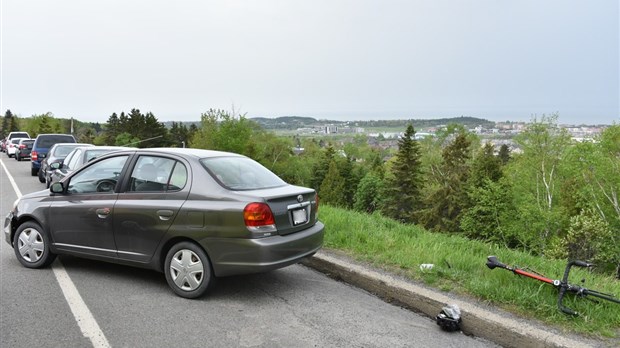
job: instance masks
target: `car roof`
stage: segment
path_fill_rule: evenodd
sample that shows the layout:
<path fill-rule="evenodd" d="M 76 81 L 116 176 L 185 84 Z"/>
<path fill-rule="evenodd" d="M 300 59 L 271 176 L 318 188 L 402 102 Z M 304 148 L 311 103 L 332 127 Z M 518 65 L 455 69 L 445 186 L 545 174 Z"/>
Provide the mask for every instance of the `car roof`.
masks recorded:
<path fill-rule="evenodd" d="M 127 147 L 119 146 L 87 146 L 89 147 L 84 147 L 85 149 L 85 151 L 89 151 L 108 150 L 135 150 L 136 148 Z"/>
<path fill-rule="evenodd" d="M 38 136 L 36 137 L 43 136 L 48 136 L 63 135 L 72 136 L 72 134 L 62 133 L 41 133 L 43 134 L 38 134 Z"/>
<path fill-rule="evenodd" d="M 120 153 L 135 153 L 141 155 L 150 155 L 173 154 L 180 155 L 186 158 L 192 158 L 198 159 L 220 157 L 247 157 L 240 154 L 213 150 L 209 150 L 190 148 L 175 148 L 171 147 L 169 148 L 139 148 L 117 151 L 113 153 L 117 155 Z M 110 154 L 100 156 L 102 157 L 110 155 Z"/>
<path fill-rule="evenodd" d="M 96 145 L 84 143 L 57 143 L 53 145 L 52 146 L 52 147 L 71 146 L 88 147 L 92 147 Z"/>
<path fill-rule="evenodd" d="M 226 156 L 228 157 L 232 156 L 239 157 L 245 157 L 245 156 L 235 153 L 221 151 L 200 149 L 192 148 L 175 148 L 171 147 L 169 148 L 150 148 L 140 149 L 140 152 L 153 152 L 162 153 L 177 154 L 186 156 L 199 158 L 220 157 Z"/>

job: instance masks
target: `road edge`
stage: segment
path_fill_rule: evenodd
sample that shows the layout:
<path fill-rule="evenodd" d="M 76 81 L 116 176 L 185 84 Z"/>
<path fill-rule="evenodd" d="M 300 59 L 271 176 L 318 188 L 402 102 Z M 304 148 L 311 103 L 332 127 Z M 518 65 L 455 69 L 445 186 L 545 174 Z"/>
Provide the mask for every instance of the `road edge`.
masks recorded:
<path fill-rule="evenodd" d="M 462 320 L 461 329 L 465 334 L 483 338 L 489 340 L 505 347 L 529 347 L 574 348 L 597 347 L 587 342 L 573 339 L 556 333 L 541 329 L 528 323 L 505 317 L 474 304 L 450 296 L 450 294 L 436 291 L 399 279 L 392 275 L 376 271 L 341 257 L 336 256 L 320 251 L 310 258 L 306 259 L 301 263 L 333 278 L 338 279 L 372 293 L 390 302 L 397 302 L 405 307 L 434 319 L 446 304 L 456 304 L 461 308 Z"/>

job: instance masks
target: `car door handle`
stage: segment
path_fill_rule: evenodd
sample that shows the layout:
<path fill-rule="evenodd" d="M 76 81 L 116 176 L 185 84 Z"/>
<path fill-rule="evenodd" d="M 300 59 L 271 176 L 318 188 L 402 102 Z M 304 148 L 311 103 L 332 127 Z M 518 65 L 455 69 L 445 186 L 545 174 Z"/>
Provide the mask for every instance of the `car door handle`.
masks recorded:
<path fill-rule="evenodd" d="M 165 221 L 170 219 L 173 215 L 175 213 L 171 210 L 159 210 L 158 209 L 157 214 L 161 220 Z"/>
<path fill-rule="evenodd" d="M 96 210 L 96 214 L 97 214 L 99 218 L 106 218 L 110 213 L 110 209 L 108 208 L 101 208 Z"/>

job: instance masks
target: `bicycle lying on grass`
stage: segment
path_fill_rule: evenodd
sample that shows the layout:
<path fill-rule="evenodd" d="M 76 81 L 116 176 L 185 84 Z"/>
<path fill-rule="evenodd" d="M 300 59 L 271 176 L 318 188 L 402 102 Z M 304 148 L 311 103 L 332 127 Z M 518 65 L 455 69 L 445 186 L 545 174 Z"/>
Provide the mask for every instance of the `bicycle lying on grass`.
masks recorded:
<path fill-rule="evenodd" d="M 558 304 L 558 308 L 563 312 L 570 315 L 578 315 L 578 313 L 563 305 L 563 299 L 566 292 L 572 293 L 579 297 L 591 296 L 620 304 L 620 300 L 613 295 L 592 290 L 576 285 L 568 284 L 568 277 L 572 266 L 585 267 L 592 267 L 592 264 L 576 260 L 568 262 L 562 280 L 555 280 L 547 278 L 535 272 L 531 271 L 529 272 L 516 266 L 512 267 L 504 264 L 499 261 L 496 256 L 488 256 L 486 265 L 491 269 L 493 269 L 497 267 L 505 269 L 519 275 L 525 276 L 531 278 L 550 284 L 559 289 Z M 590 300 L 597 301 L 592 299 Z"/>

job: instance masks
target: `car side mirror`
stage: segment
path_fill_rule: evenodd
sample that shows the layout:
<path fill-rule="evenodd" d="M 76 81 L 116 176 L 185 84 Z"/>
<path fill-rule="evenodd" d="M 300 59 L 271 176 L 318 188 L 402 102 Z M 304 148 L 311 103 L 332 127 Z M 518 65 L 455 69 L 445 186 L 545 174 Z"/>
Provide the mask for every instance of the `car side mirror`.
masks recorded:
<path fill-rule="evenodd" d="M 64 193 L 64 187 L 62 183 L 60 182 L 54 182 L 50 187 L 50 192 L 53 193 Z"/>
<path fill-rule="evenodd" d="M 50 168 L 54 170 L 62 168 L 62 162 L 55 162 L 50 165 Z"/>

